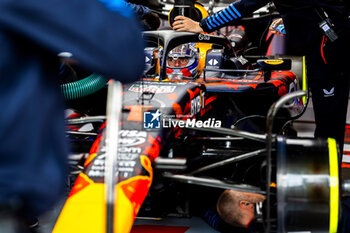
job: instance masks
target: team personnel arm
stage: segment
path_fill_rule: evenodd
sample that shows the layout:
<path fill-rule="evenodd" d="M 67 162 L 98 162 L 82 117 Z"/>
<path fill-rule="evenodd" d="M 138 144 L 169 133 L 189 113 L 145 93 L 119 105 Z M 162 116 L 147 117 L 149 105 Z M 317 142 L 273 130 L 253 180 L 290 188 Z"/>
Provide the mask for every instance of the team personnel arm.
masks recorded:
<path fill-rule="evenodd" d="M 123 5 L 117 6 L 114 11 L 109 10 L 101 3 L 95 0 L 73 0 L 69 1 L 53 0 L 42 1 L 32 0 L 2 0 L 0 3 L 0 29 L 5 30 L 38 44 L 46 50 L 52 53 L 57 54 L 63 51 L 71 52 L 82 67 L 90 71 L 97 72 L 113 77 L 121 81 L 129 81 L 137 79 L 140 75 L 142 71 L 144 62 L 143 43 L 139 27 L 136 19 L 131 15 L 125 15 Z"/>
<path fill-rule="evenodd" d="M 203 29 L 200 27 L 199 22 L 194 21 L 191 19 L 187 17 L 183 16 L 177 16 L 173 19 L 175 20 L 173 24 L 173 30 L 180 31 L 185 31 L 197 33 L 203 32 Z"/>
<path fill-rule="evenodd" d="M 128 3 L 141 21 L 142 23 L 141 25 L 147 30 L 156 30 L 158 29 L 160 25 L 160 21 L 159 16 L 155 13 L 152 12 L 150 8 L 147 7 L 142 5 L 138 5 L 130 3 Z"/>
<path fill-rule="evenodd" d="M 230 24 L 242 17 L 250 14 L 261 7 L 267 4 L 271 0 L 240 0 L 233 3 L 224 9 L 216 13 L 201 20 L 199 23 L 189 19 L 187 17 L 181 16 L 176 17 L 175 20 L 173 29 L 179 31 L 202 32 L 202 31 L 210 33 L 220 28 Z"/>
<path fill-rule="evenodd" d="M 284 36 L 285 35 L 285 31 L 284 27 L 283 20 L 282 18 L 278 18 L 276 19 L 275 19 L 272 23 L 269 28 L 269 31 L 274 34 L 281 36 Z"/>
<path fill-rule="evenodd" d="M 146 15 L 151 13 L 151 10 L 147 7 L 142 5 L 138 5 L 130 3 L 128 3 L 132 8 L 133 10 L 139 18 L 144 18 Z"/>

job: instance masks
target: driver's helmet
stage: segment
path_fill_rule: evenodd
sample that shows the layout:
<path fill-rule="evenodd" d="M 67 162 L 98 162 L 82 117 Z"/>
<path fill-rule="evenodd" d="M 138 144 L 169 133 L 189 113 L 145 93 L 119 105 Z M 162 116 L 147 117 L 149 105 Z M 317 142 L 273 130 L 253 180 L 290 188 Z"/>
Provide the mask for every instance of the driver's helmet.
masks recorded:
<path fill-rule="evenodd" d="M 199 55 L 198 48 L 195 47 L 195 43 L 186 43 L 188 44 L 183 44 L 174 48 L 174 49 L 169 52 L 167 59 L 167 70 L 166 68 L 167 74 L 171 75 L 172 76 L 195 77 L 197 74 L 198 65 L 199 59 Z"/>

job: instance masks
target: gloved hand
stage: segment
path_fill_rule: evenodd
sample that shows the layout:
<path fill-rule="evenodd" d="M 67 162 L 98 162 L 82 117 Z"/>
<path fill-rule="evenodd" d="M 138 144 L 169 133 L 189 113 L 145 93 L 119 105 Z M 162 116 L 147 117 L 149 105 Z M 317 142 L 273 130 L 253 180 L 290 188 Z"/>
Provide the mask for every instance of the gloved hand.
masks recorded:
<path fill-rule="evenodd" d="M 159 28 L 160 24 L 160 20 L 159 16 L 156 13 L 150 12 L 146 14 L 145 14 L 142 20 L 143 20 L 144 23 L 148 30 L 157 30 Z"/>
<path fill-rule="evenodd" d="M 269 29 L 271 33 L 282 36 L 284 36 L 286 33 L 282 18 L 277 18 L 279 19 L 274 20 Z"/>

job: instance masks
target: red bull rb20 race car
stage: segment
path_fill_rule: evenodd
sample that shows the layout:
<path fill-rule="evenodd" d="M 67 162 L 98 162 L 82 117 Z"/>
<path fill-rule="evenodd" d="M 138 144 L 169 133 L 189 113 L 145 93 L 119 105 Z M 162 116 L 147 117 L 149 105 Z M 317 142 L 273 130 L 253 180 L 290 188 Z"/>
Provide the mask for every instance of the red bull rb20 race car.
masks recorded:
<path fill-rule="evenodd" d="M 69 232 L 130 232 L 136 217 L 144 216 L 162 218 L 167 216 L 190 217 L 194 214 L 189 207 L 191 202 L 187 194 L 193 185 L 210 187 L 214 189 L 229 189 L 266 195 L 265 209 L 257 218 L 263 223 L 265 232 L 308 231 L 323 231 L 336 232 L 338 222 L 339 202 L 338 154 L 335 141 L 298 138 L 289 122 L 301 115 L 306 107 L 305 92 L 299 90 L 306 89 L 302 60 L 289 59 L 244 57 L 244 46 L 239 46 L 243 39 L 241 28 L 234 32 L 239 40 L 234 43 L 226 37 L 169 31 L 152 31 L 143 33 L 147 45 L 145 52 L 146 65 L 142 80 L 121 86 L 109 81 L 108 99 L 106 88 L 100 90 L 94 100 L 88 102 L 92 107 L 88 111 L 86 107 L 79 109 L 84 116 L 67 119 L 68 128 L 67 135 L 77 152 L 85 153 L 73 162 L 78 175 L 54 228 L 54 233 Z M 89 132 L 78 130 L 85 124 L 94 125 Z M 105 113 L 101 111 L 91 111 L 107 105 Z"/>

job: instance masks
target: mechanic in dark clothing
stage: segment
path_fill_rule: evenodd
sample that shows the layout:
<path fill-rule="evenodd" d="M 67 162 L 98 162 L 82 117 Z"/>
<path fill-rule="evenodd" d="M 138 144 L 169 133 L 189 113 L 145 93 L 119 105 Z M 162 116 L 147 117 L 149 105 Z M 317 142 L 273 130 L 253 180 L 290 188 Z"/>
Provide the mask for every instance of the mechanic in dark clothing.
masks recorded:
<path fill-rule="evenodd" d="M 265 197 L 259 194 L 241 192 L 233 190 L 227 190 L 204 187 L 196 187 L 190 202 L 191 212 L 193 215 L 201 217 L 204 221 L 217 231 L 224 233 L 234 232 L 237 233 L 242 233 L 255 232 L 264 229 L 255 221 L 253 221 L 254 217 L 254 209 L 255 203 L 264 201 Z M 198 195 L 198 193 L 205 193 L 205 195 Z M 227 203 L 231 203 L 233 205 L 228 205 Z M 227 224 L 231 222 L 235 224 Z M 204 206 L 203 203 L 207 203 Z"/>
<path fill-rule="evenodd" d="M 325 0 L 321 1 L 303 0 L 275 0 L 274 2 L 283 19 L 286 29 L 288 43 L 296 55 L 305 55 L 307 60 L 307 73 L 312 94 L 315 114 L 316 126 L 315 137 L 330 137 L 334 138 L 338 141 L 341 152 L 343 147 L 348 93 L 348 80 L 349 72 L 346 59 L 342 59 L 347 55 L 350 50 L 348 41 L 350 37 L 350 29 L 349 14 L 341 1 L 337 0 Z M 233 23 L 243 16 L 251 13 L 269 2 L 269 0 L 243 0 L 235 2 L 228 7 L 217 13 L 202 20 L 198 23 L 191 20 L 183 16 L 176 16 L 173 29 L 178 31 L 205 32 L 211 32 L 222 27 Z M 338 36 L 337 40 L 333 42 L 328 39 L 320 28 L 319 24 L 326 18 L 324 11 L 328 14 L 335 26 L 335 30 Z"/>
<path fill-rule="evenodd" d="M 67 173 L 67 159 L 68 149 L 65 141 L 63 103 L 57 80 L 57 61 L 56 56 L 59 52 L 68 51 L 72 53 L 75 59 L 81 67 L 89 71 L 97 72 L 121 81 L 127 81 L 136 80 L 142 72 L 144 57 L 143 52 L 143 45 L 138 24 L 133 15 L 131 9 L 126 9 L 125 5 L 114 5 L 113 11 L 107 9 L 105 5 L 95 0 L 74 0 L 70 1 L 52 0 L 41 1 L 31 0 L 0 0 L 0 104 L 2 111 L 0 119 L 0 232 L 25 232 L 25 229 L 18 231 L 13 228 L 19 224 L 19 216 L 24 218 L 28 215 L 39 215 L 50 208 L 61 196 L 65 188 L 65 180 Z"/>
<path fill-rule="evenodd" d="M 206 223 L 216 230 L 223 233 L 234 232 L 240 233 L 241 232 L 248 232 L 247 230 L 241 227 L 232 226 L 224 221 L 220 216 L 217 210 L 217 202 L 219 198 L 224 191 L 223 189 L 217 189 L 205 187 L 200 187 L 196 187 L 195 192 L 191 195 L 193 196 L 190 202 L 191 206 L 191 211 L 193 215 L 201 217 Z M 198 195 L 198 193 L 205 193 L 205 195 Z"/>
<path fill-rule="evenodd" d="M 159 28 L 160 24 L 160 20 L 159 16 L 155 13 L 152 12 L 150 8 L 146 7 L 146 6 L 129 3 L 135 13 L 141 21 L 143 26 L 144 30 L 156 30 Z"/>
<path fill-rule="evenodd" d="M 340 151 L 343 152 L 344 135 L 349 92 L 349 70 L 347 57 L 350 53 L 350 24 L 348 6 L 348 1 L 336 0 L 321 0 L 317 1 L 309 0 L 273 0 L 283 19 L 286 31 L 287 42 L 296 55 L 305 55 L 307 64 L 307 75 L 312 95 L 313 105 L 315 116 L 316 126 L 315 137 L 331 137 L 336 139 L 339 144 Z M 234 2 L 228 7 L 198 22 L 192 20 L 183 16 L 177 16 L 173 25 L 173 29 L 178 31 L 205 32 L 211 32 L 222 27 L 233 23 L 240 18 L 249 14 L 268 3 L 270 0 L 240 0 Z M 350 225 L 348 221 L 350 215 L 348 205 L 349 199 L 344 198 L 343 203 L 342 224 L 338 232 L 349 232 L 349 229 L 345 229 L 346 225 Z M 334 27 L 330 24 L 324 24 L 324 21 L 329 19 L 333 22 Z M 329 29 L 333 29 L 336 35 L 326 33 L 323 31 L 331 32 Z"/>

